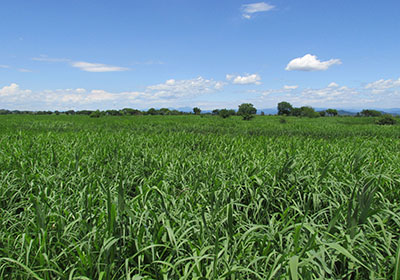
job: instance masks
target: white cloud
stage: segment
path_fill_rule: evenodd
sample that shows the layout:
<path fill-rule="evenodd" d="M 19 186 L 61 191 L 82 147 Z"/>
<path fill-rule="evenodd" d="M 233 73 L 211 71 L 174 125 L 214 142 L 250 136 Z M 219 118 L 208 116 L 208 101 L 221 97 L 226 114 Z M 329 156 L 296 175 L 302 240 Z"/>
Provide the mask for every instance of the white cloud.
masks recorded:
<path fill-rule="evenodd" d="M 72 62 L 71 65 L 72 66 L 80 69 L 87 72 L 107 72 L 126 71 L 130 69 L 128 68 L 116 66 L 107 65 L 98 63 L 94 63 L 79 61 L 81 62 Z"/>
<path fill-rule="evenodd" d="M 284 85 L 283 89 L 286 90 L 294 90 L 298 88 L 298 85 L 294 85 L 290 86 L 288 85 Z"/>
<path fill-rule="evenodd" d="M 252 84 L 259 85 L 261 84 L 260 79 L 261 81 L 261 77 L 257 74 L 247 74 L 244 76 L 228 74 L 227 73 L 226 78 L 228 81 L 232 81 L 233 84 L 238 84 L 245 85 Z"/>
<path fill-rule="evenodd" d="M 390 89 L 397 88 L 395 87 L 400 87 L 400 78 L 396 80 L 389 79 L 387 80 L 381 79 L 377 81 L 370 83 L 368 83 L 365 87 L 365 89 L 369 89 L 372 90 L 372 93 L 377 94 L 382 93 Z"/>
<path fill-rule="evenodd" d="M 295 71 L 293 70 L 302 71 L 322 71 L 326 70 L 331 66 L 337 64 L 341 64 L 341 60 L 339 59 L 331 59 L 327 61 L 322 61 L 318 60 L 316 56 L 310 54 L 306 54 L 305 56 L 297 58 L 294 59 L 289 62 L 286 68 L 287 71 Z"/>
<path fill-rule="evenodd" d="M 337 83 L 333 82 L 332 82 L 327 86 L 331 88 L 332 87 L 339 87 L 339 85 Z"/>
<path fill-rule="evenodd" d="M 171 79 L 162 84 L 153 85 L 146 88 L 146 93 L 147 95 L 160 98 L 161 97 L 171 98 L 192 97 L 203 94 L 214 92 L 223 88 L 224 83 L 222 82 L 206 79 L 202 77 L 197 78 L 188 80 L 177 80 Z"/>
<path fill-rule="evenodd" d="M 24 90 L 20 89 L 19 85 L 15 83 L 11 83 L 9 86 L 5 86 L 2 88 L 0 88 L 0 103 L 4 106 L 10 103 L 16 102 L 20 100 L 25 100 L 23 101 L 29 100 L 30 96 L 31 96 L 32 92 L 31 90 Z"/>
<path fill-rule="evenodd" d="M 242 8 L 242 16 L 247 19 L 251 19 L 252 15 L 255 13 L 262 12 L 266 12 L 271 10 L 275 7 L 272 5 L 268 4 L 264 2 L 257 2 L 259 3 L 246 4 L 242 5 L 241 10 Z"/>
<path fill-rule="evenodd" d="M 0 68 L 6 69 L 11 67 L 7 66 L 9 65 L 0 65 Z"/>
<path fill-rule="evenodd" d="M 224 82 L 199 77 L 194 79 L 184 80 L 169 79 L 165 83 L 147 86 L 143 91 L 134 91 L 112 92 L 100 89 L 87 90 L 83 88 L 67 89 L 46 90 L 34 92 L 30 90 L 22 90 L 17 84 L 13 83 L 0 89 L 0 103 L 7 108 L 19 108 L 23 110 L 47 109 L 54 110 L 64 110 L 69 108 L 94 109 L 100 108 L 109 109 L 114 106 L 125 107 L 140 107 L 145 108 L 151 106 L 159 107 L 166 106 L 186 106 L 193 103 L 196 97 L 208 94 L 212 94 L 222 89 L 225 84 Z"/>

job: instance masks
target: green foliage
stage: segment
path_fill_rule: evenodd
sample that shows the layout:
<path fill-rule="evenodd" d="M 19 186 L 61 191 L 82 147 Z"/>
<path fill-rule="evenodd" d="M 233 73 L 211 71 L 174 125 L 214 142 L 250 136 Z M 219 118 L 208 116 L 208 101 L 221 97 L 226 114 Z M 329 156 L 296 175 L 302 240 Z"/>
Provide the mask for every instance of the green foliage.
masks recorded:
<path fill-rule="evenodd" d="M 100 118 L 102 115 L 102 113 L 98 110 L 94 111 L 89 115 L 91 118 Z"/>
<path fill-rule="evenodd" d="M 321 115 L 317 112 L 311 107 L 307 106 L 304 106 L 300 108 L 301 112 L 301 116 L 304 117 L 315 118 L 320 116 Z"/>
<path fill-rule="evenodd" d="M 396 124 L 396 120 L 395 119 L 392 115 L 388 114 L 385 114 L 383 117 L 376 121 L 378 122 L 375 122 L 379 125 L 392 125 Z"/>
<path fill-rule="evenodd" d="M 220 109 L 222 110 L 218 110 L 218 115 L 223 118 L 227 118 L 231 116 L 235 115 L 235 111 L 233 109 L 227 110 L 229 109 Z"/>
<path fill-rule="evenodd" d="M 293 106 L 288 102 L 283 101 L 283 102 L 278 103 L 277 107 L 278 111 L 278 115 L 291 115 L 292 109 L 293 111 Z"/>
<path fill-rule="evenodd" d="M 361 116 L 366 117 L 378 117 L 382 115 L 382 113 L 380 111 L 368 109 L 365 109 L 360 112 L 360 114 Z"/>
<path fill-rule="evenodd" d="M 249 120 L 253 118 L 257 111 L 257 109 L 252 105 L 254 104 L 248 103 L 244 103 L 240 105 L 238 110 L 237 115 L 242 116 L 243 120 Z"/>
<path fill-rule="evenodd" d="M 201 111 L 201 109 L 197 107 L 195 107 L 194 106 L 193 111 L 195 115 L 200 115 Z"/>
<path fill-rule="evenodd" d="M 85 115 L 19 115 L 0 115 L 0 279 L 299 279 L 400 279 L 400 187 L 400 157 L 398 151 L 400 143 L 400 131 L 397 126 L 377 126 L 372 118 L 306 118 L 284 117 L 288 122 L 282 125 L 278 116 L 255 117 L 252 122 L 242 122 L 238 116 L 225 119 L 215 117 L 177 116 L 106 117 L 98 119 L 89 118 Z"/>
<path fill-rule="evenodd" d="M 335 109 L 327 109 L 326 112 L 327 115 L 330 116 L 336 116 L 338 115 L 338 111 Z"/>

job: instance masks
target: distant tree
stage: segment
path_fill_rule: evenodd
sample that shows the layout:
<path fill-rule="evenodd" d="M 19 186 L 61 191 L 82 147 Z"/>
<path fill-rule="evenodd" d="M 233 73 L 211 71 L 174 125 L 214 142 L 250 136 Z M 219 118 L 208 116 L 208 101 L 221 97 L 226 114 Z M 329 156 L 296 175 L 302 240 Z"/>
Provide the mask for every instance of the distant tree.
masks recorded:
<path fill-rule="evenodd" d="M 257 111 L 257 109 L 252 105 L 254 104 L 248 103 L 244 103 L 240 105 L 238 110 L 237 115 L 242 116 L 243 120 L 249 120 L 253 118 Z"/>
<path fill-rule="evenodd" d="M 290 103 L 284 101 L 279 103 L 278 103 L 277 107 L 278 111 L 278 115 L 291 115 L 291 114 L 293 107 Z"/>
<path fill-rule="evenodd" d="M 65 112 L 67 115 L 75 115 L 75 111 L 73 110 L 69 110 Z"/>
<path fill-rule="evenodd" d="M 215 109 L 212 111 L 212 115 L 219 115 L 219 111 L 221 111 L 219 109 Z"/>
<path fill-rule="evenodd" d="M 231 116 L 235 115 L 235 111 L 231 109 L 232 110 L 224 109 L 220 109 L 222 110 L 218 110 L 218 115 L 223 118 L 227 118 Z"/>
<path fill-rule="evenodd" d="M 326 112 L 327 115 L 330 116 L 336 116 L 338 115 L 338 111 L 335 109 L 327 109 Z"/>
<path fill-rule="evenodd" d="M 158 114 L 163 115 L 169 115 L 170 114 L 170 110 L 167 108 L 162 108 L 158 110 Z"/>
<path fill-rule="evenodd" d="M 305 117 L 314 118 L 318 117 L 320 116 L 318 112 L 316 112 L 312 107 L 306 106 L 304 106 L 300 108 L 301 110 L 301 116 Z"/>
<path fill-rule="evenodd" d="M 8 110 L 4 109 L 0 109 L 0 115 L 5 115 L 13 113 L 12 112 Z"/>
<path fill-rule="evenodd" d="M 172 110 L 171 112 L 170 110 L 170 115 L 182 115 L 182 112 L 181 112 L 177 110 Z"/>
<path fill-rule="evenodd" d="M 154 108 L 150 108 L 147 112 L 148 115 L 156 115 L 157 114 L 157 110 Z"/>
<path fill-rule="evenodd" d="M 326 111 L 320 111 L 318 112 L 321 117 L 325 117 L 326 115 Z"/>
<path fill-rule="evenodd" d="M 300 108 L 298 108 L 294 107 L 296 108 L 292 108 L 291 113 L 292 116 L 296 116 L 298 117 L 302 115 L 302 109 Z"/>
<path fill-rule="evenodd" d="M 107 115 L 112 116 L 118 116 L 122 115 L 121 111 L 115 110 L 107 110 L 106 113 Z"/>
<path fill-rule="evenodd" d="M 366 117 L 378 117 L 382 115 L 382 113 L 376 110 L 366 109 L 365 109 L 360 112 L 360 114 L 361 116 Z"/>
<path fill-rule="evenodd" d="M 262 110 L 261 112 L 261 116 L 264 116 L 265 114 Z"/>
<path fill-rule="evenodd" d="M 102 116 L 102 113 L 98 110 L 94 111 L 89 115 L 91 118 L 98 118 Z"/>
<path fill-rule="evenodd" d="M 376 123 L 380 125 L 393 125 L 397 122 L 396 121 L 393 116 L 389 114 L 385 114 L 384 116 L 383 114 L 383 117 L 379 119 Z"/>
<path fill-rule="evenodd" d="M 195 107 L 194 106 L 193 111 L 195 115 L 200 115 L 201 111 L 201 109 L 197 107 Z"/>
<path fill-rule="evenodd" d="M 121 110 L 120 111 L 122 115 L 140 115 L 143 113 L 139 110 L 130 108 L 125 108 Z"/>
<path fill-rule="evenodd" d="M 82 111 L 77 111 L 76 114 L 81 115 L 89 115 L 94 111 L 88 110 L 80 110 Z"/>

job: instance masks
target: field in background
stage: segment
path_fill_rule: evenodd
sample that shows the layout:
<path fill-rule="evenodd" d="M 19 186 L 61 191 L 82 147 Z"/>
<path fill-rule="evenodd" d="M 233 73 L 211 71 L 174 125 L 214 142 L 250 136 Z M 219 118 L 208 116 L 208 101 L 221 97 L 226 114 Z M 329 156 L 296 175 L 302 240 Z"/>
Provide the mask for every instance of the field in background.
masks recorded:
<path fill-rule="evenodd" d="M 0 116 L 0 279 L 292 279 L 400 279 L 400 126 L 377 126 L 372 118 L 339 117 L 310 119 L 288 117 L 283 124 L 280 117 L 258 116 L 248 123 L 235 116 L 227 119 L 210 116 L 155 116 L 90 118 L 86 116 L 8 116 Z"/>

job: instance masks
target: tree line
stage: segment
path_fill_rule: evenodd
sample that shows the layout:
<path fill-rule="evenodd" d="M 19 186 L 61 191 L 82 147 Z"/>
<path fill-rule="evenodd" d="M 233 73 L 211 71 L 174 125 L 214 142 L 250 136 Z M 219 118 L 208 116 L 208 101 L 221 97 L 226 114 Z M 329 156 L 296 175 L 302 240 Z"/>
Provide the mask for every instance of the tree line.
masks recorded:
<path fill-rule="evenodd" d="M 130 108 L 126 108 L 119 110 L 91 110 L 43 111 L 25 111 L 0 109 L 0 115 L 13 114 L 42 115 L 58 115 L 62 114 L 69 115 L 87 115 L 94 118 L 98 118 L 104 116 L 124 116 L 147 115 L 191 115 L 189 114 L 199 115 L 203 113 L 199 107 L 194 107 L 192 112 L 187 112 L 166 108 L 155 109 L 154 107 L 147 110 L 141 110 Z M 335 109 L 329 109 L 318 111 L 309 106 L 295 107 L 288 102 L 284 101 L 277 104 L 277 115 L 282 116 L 290 116 L 316 118 L 316 117 L 337 116 L 339 112 Z M 215 109 L 205 114 L 209 114 L 219 116 L 223 118 L 227 118 L 235 115 L 240 116 L 245 120 L 251 120 L 257 112 L 257 110 L 252 103 L 244 103 L 239 105 L 237 110 L 231 109 Z M 365 109 L 354 115 L 357 117 L 384 117 L 388 120 L 391 115 L 383 115 L 380 111 L 369 109 Z M 263 111 L 260 115 L 264 115 Z"/>

